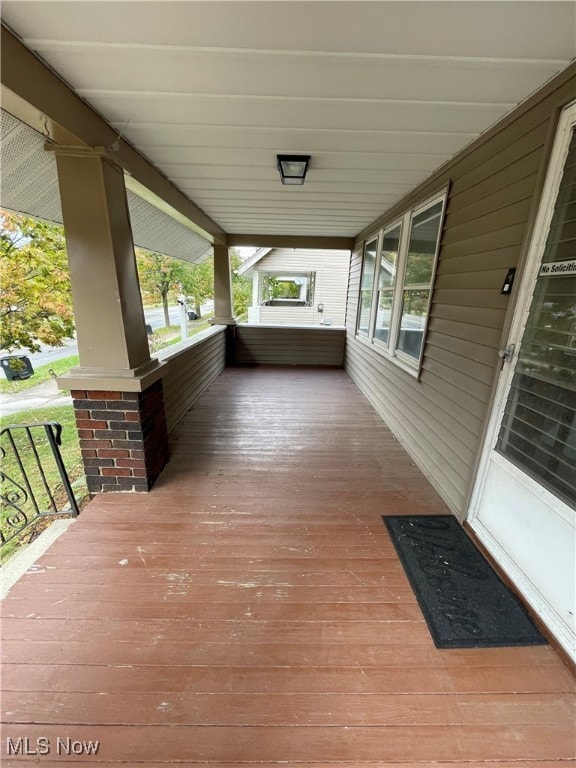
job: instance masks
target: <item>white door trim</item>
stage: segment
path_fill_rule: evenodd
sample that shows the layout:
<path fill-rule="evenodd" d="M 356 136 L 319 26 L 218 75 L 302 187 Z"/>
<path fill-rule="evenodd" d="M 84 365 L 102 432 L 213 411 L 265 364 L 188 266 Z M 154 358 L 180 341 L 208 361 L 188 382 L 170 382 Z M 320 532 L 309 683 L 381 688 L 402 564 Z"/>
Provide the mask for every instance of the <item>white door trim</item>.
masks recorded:
<path fill-rule="evenodd" d="M 574 654 L 574 636 L 570 627 L 560 620 L 557 613 L 551 607 L 549 602 L 535 586 L 528 576 L 518 566 L 505 549 L 480 520 L 476 519 L 472 527 L 477 538 L 512 581 L 515 587 L 531 608 L 543 621 L 555 638 L 573 660 L 576 661 Z"/>
<path fill-rule="evenodd" d="M 564 606 L 572 604 L 571 588 L 572 577 L 555 582 L 555 570 L 528 572 L 530 552 L 535 554 L 542 546 L 542 562 L 565 562 L 564 570 L 574 558 L 574 544 L 576 540 L 576 517 L 574 509 L 500 454 L 495 449 L 517 362 L 517 353 L 524 334 L 548 236 L 573 130 L 576 125 L 576 101 L 562 111 L 558 126 L 528 252 L 527 263 L 519 287 L 519 296 L 511 326 L 507 348 L 513 343 L 515 354 L 502 364 L 483 448 L 467 514 L 468 523 L 481 542 L 570 656 L 576 660 L 574 612 Z M 519 520 L 517 511 L 521 507 L 526 525 L 519 540 L 515 533 Z M 547 516 L 545 536 L 538 535 L 539 509 Z M 507 487 L 514 488 L 513 497 L 504 498 L 501 489 Z"/>
<path fill-rule="evenodd" d="M 559 123 L 542 193 L 528 254 L 528 261 L 519 286 L 519 298 L 515 311 L 508 340 L 507 347 L 513 344 L 516 353 L 522 339 L 527 320 L 545 246 L 552 219 L 554 206 L 562 176 L 569 145 L 570 134 L 576 123 L 576 101 L 563 110 Z M 495 446 L 515 367 L 516 359 L 515 354 L 511 362 L 504 362 L 499 378 L 483 447 L 466 518 L 472 527 L 476 518 L 492 452 Z"/>

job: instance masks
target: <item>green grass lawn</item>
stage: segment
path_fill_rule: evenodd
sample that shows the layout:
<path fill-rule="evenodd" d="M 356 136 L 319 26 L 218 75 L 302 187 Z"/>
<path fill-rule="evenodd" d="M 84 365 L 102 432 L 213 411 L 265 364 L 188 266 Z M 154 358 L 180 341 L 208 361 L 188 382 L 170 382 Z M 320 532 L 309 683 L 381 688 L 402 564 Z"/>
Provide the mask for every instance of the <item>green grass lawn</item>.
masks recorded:
<path fill-rule="evenodd" d="M 62 425 L 62 444 L 60 448 L 62 458 L 71 482 L 75 484 L 75 495 L 79 502 L 87 494 L 82 481 L 84 472 L 72 405 L 27 410 L 9 415 L 0 422 L 3 429 L 9 424 L 25 424 L 47 421 L 56 421 Z M 37 428 L 30 431 L 37 437 L 37 450 L 46 476 L 46 480 L 53 493 L 58 509 L 62 509 L 67 503 L 67 497 L 60 479 L 58 469 L 53 459 L 51 449 L 43 429 Z M 42 479 L 36 467 L 33 452 L 24 430 L 16 430 L 14 434 L 14 441 L 21 452 L 21 461 L 29 475 L 29 481 L 36 497 L 41 511 L 48 511 L 50 507 Z M 6 478 L 2 485 L 2 494 L 7 496 L 10 491 L 22 494 L 11 481 L 25 487 L 19 465 L 8 445 L 6 434 L 1 439 L 1 447 L 7 452 L 2 461 L 2 472 Z M 3 562 L 38 533 L 39 529 L 46 527 L 48 520 L 43 520 L 27 531 L 21 539 L 17 539 L 3 547 L 2 556 Z M 4 500 L 0 505 L 0 518 L 3 534 L 8 537 L 6 522 L 8 518 L 15 511 Z M 27 514 L 32 515 L 35 509 L 29 503 L 23 506 Z"/>
<path fill-rule="evenodd" d="M 150 349 L 152 355 L 169 346 L 177 344 L 181 341 L 180 325 L 174 325 L 167 328 L 156 329 L 150 340 Z M 193 336 L 210 327 L 209 319 L 202 318 L 201 320 L 192 322 L 188 324 L 188 338 Z"/>

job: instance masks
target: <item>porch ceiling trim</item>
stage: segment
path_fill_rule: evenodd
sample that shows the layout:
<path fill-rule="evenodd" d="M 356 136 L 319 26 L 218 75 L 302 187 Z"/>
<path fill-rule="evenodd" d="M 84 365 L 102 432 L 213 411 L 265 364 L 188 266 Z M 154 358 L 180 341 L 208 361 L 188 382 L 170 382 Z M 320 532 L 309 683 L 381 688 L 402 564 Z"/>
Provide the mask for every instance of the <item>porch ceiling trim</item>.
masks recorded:
<path fill-rule="evenodd" d="M 211 242 L 226 244 L 227 234 L 203 211 L 179 190 L 156 168 L 130 144 L 118 136 L 117 132 L 92 108 L 71 90 L 67 84 L 17 39 L 9 29 L 2 24 L 1 35 L 1 65 L 2 105 L 5 110 L 58 143 L 108 147 L 119 146 L 114 153 L 117 161 L 132 178 L 134 189 L 140 195 L 147 191 L 146 199 L 175 219 Z M 127 186 L 131 188 L 131 181 L 127 179 Z"/>
<path fill-rule="evenodd" d="M 354 245 L 354 237 L 322 236 L 288 235 L 248 234 L 228 234 L 227 241 L 229 247 L 285 248 L 323 249 L 328 250 L 346 250 L 351 251 Z"/>

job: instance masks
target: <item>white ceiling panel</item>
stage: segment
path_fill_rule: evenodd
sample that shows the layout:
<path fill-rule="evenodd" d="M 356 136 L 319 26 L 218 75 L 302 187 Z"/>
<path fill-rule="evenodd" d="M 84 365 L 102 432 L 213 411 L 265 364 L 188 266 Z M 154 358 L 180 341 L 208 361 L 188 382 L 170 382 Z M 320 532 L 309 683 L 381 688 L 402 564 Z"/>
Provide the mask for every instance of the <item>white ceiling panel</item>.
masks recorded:
<path fill-rule="evenodd" d="M 225 230 L 246 233 L 354 235 L 563 68 L 576 56 L 576 6 L 574 2 L 503 1 L 353 2 L 158 2 L 151 0 L 72 2 L 6 0 L 2 7 L 3 20 L 111 124 Z M 304 187 L 282 187 L 274 164 L 277 153 L 313 155 L 308 178 Z"/>
<path fill-rule="evenodd" d="M 453 60 L 403 57 L 395 58 L 302 55 L 295 57 L 291 52 L 274 55 L 256 52 L 201 51 L 163 47 L 99 45 L 28 39 L 28 43 L 43 56 L 50 58 L 52 65 L 66 77 L 71 76 L 79 83 L 92 83 L 95 91 L 150 92 L 185 94 L 251 95 L 265 97 L 308 97 L 427 101 L 432 91 L 438 100 L 462 102 L 494 102 L 505 106 L 515 104 L 518 88 L 528 91 L 538 87 L 543 74 L 553 75 L 557 65 L 551 61 L 517 62 L 510 60 L 462 60 L 456 69 Z M 89 99 L 91 91 L 85 88 L 84 93 Z M 68 73 L 72 55 L 73 67 Z M 381 76 L 385 66 L 386 77 Z M 265 77 L 261 71 L 265 64 Z"/>
<path fill-rule="evenodd" d="M 275 187 L 277 183 L 277 170 L 269 164 L 256 167 L 250 166 L 211 166 L 182 163 L 172 164 L 168 163 L 163 166 L 172 179 L 188 179 L 191 183 L 204 179 L 225 180 L 230 181 L 239 180 L 243 182 L 260 181 L 271 181 Z M 315 161 L 313 174 L 307 177 L 309 181 L 331 183 L 340 185 L 344 183 L 373 183 L 388 184 L 392 181 L 397 185 L 404 185 L 413 186 L 421 177 L 420 171 L 398 170 L 394 171 L 392 180 L 389 173 L 373 169 L 335 169 L 325 168 Z"/>
<path fill-rule="evenodd" d="M 133 1 L 51 2 L 47 0 L 5 0 L 6 16 L 13 26 L 25 27 L 27 37 L 94 42 L 182 46 L 186 47 L 248 49 L 280 51 L 355 52 L 382 54 L 406 54 L 533 59 L 563 59 L 571 56 L 574 43 L 573 17 L 568 3 L 542 2 L 449 2 L 220 2 L 145 2 Z"/>
<path fill-rule="evenodd" d="M 190 147 L 161 147 L 150 150 L 149 155 L 153 155 L 154 161 L 170 172 L 172 166 L 181 167 L 184 172 L 188 166 L 197 169 L 200 174 L 206 173 L 206 168 L 223 169 L 231 172 L 236 168 L 270 169 L 270 150 L 255 150 L 221 149 Z M 396 172 L 407 173 L 412 171 L 433 170 L 442 159 L 449 160 L 450 154 L 424 155 L 357 152 L 340 153 L 314 152 L 315 169 L 340 169 Z"/>
<path fill-rule="evenodd" d="M 353 131 L 363 130 L 368 126 L 375 131 L 409 131 L 420 125 L 423 132 L 474 132 L 480 120 L 483 124 L 492 124 L 509 110 L 499 105 L 474 103 L 458 104 L 432 101 L 416 103 L 397 102 L 392 105 L 377 102 L 312 99 L 264 99 L 253 97 L 232 97 L 184 95 L 144 94 L 136 96 L 122 92 L 112 95 L 104 95 L 93 92 L 89 100 L 102 114 L 117 122 L 126 117 L 130 122 L 214 126 L 251 126 L 256 124 L 264 128 L 301 128 L 318 131 L 329 129 Z"/>
<path fill-rule="evenodd" d="M 256 125 L 251 127 L 188 126 L 160 125 L 136 125 L 131 121 L 126 128 L 126 121 L 111 122 L 118 131 L 124 129 L 131 140 L 148 154 L 157 146 L 164 148 L 172 147 L 178 150 L 185 147 L 227 149 L 231 148 L 248 149 L 266 149 L 271 151 L 298 152 L 314 152 L 331 151 L 340 153 L 370 152 L 379 154 L 388 153 L 434 154 L 451 156 L 458 148 L 472 140 L 476 136 L 476 132 L 442 134 L 428 132 L 422 137 L 421 125 L 415 125 L 410 132 L 385 132 L 366 129 L 359 131 L 343 131 L 331 127 L 318 133 L 308 129 L 298 128 L 289 130 L 284 128 L 272 129 Z"/>

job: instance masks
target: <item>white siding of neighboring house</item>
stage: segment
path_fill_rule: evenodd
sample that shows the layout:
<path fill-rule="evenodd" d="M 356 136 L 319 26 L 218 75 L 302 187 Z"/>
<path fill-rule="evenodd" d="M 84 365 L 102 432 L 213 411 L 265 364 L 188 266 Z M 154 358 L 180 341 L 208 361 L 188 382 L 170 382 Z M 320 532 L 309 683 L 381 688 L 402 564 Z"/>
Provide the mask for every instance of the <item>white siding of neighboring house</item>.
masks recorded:
<path fill-rule="evenodd" d="M 249 321 L 262 324 L 279 325 L 320 325 L 331 321 L 331 325 L 344 327 L 346 312 L 346 301 L 348 285 L 348 272 L 351 254 L 347 251 L 333 251 L 294 249 L 273 249 L 253 267 L 257 272 L 316 272 L 313 307 L 251 307 L 249 313 Z M 320 314 L 317 310 L 319 304 L 323 304 L 324 312 Z"/>

